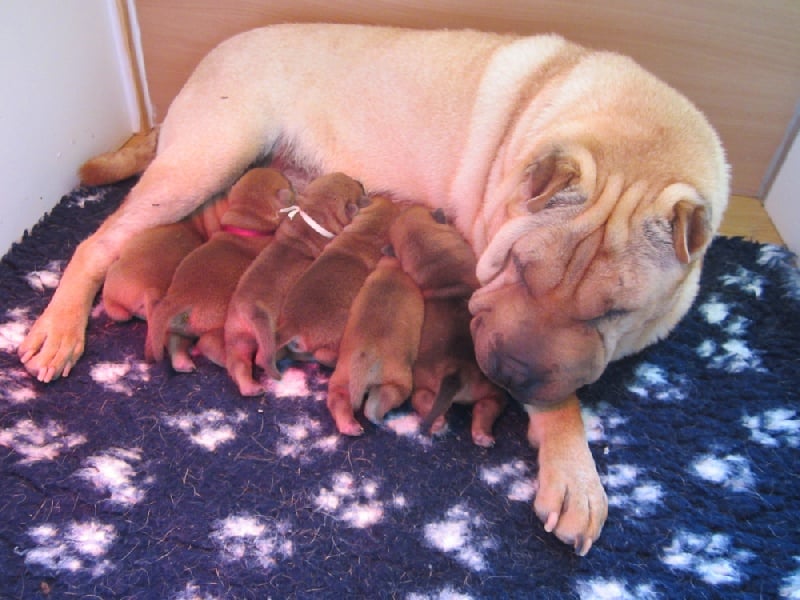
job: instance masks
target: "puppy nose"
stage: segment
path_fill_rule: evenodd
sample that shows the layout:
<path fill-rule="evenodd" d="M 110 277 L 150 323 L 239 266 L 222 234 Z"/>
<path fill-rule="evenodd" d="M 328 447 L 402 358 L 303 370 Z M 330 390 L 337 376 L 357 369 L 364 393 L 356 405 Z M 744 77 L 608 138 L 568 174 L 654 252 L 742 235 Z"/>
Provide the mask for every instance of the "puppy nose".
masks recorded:
<path fill-rule="evenodd" d="M 539 372 L 531 366 L 525 358 L 519 358 L 508 352 L 504 345 L 502 335 L 496 334 L 492 338 L 485 368 L 487 377 L 495 383 L 505 389 L 517 400 L 523 402 L 528 401 L 535 395 L 535 391 L 545 382 L 546 374 Z"/>

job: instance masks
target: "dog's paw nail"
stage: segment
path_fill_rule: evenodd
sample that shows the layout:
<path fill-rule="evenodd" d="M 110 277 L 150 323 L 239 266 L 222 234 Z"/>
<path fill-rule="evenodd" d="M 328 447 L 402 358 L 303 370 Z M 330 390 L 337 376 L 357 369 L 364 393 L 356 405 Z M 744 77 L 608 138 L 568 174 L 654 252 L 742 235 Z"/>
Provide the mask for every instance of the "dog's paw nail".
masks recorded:
<path fill-rule="evenodd" d="M 552 533 L 557 525 L 559 517 L 559 513 L 555 512 L 551 512 L 548 517 L 544 525 L 544 528 L 547 533 Z"/>

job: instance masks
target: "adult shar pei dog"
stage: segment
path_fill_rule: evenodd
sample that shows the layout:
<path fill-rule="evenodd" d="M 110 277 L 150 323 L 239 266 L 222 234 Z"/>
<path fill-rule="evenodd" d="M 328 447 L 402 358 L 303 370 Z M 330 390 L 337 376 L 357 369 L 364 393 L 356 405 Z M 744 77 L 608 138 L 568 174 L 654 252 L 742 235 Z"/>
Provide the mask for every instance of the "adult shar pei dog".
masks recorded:
<path fill-rule="evenodd" d="M 687 99 L 621 55 L 584 49 L 554 35 L 523 37 L 468 31 L 418 31 L 378 27 L 316 24 L 271 26 L 242 33 L 217 46 L 199 65 L 172 104 L 161 127 L 157 154 L 121 207 L 77 248 L 50 303 L 18 348 L 26 369 L 44 383 L 69 372 L 84 350 L 86 323 L 95 294 L 126 240 L 147 227 L 178 221 L 232 184 L 251 163 L 277 153 L 312 173 L 342 171 L 360 180 L 368 190 L 439 207 L 469 241 L 478 258 L 477 274 L 481 287 L 471 298 L 472 330 L 479 367 L 527 409 L 530 442 L 538 448 L 537 492 L 533 508 L 546 529 L 584 555 L 597 539 L 607 515 L 607 500 L 585 437 L 576 390 L 598 379 L 608 362 L 634 352 L 666 335 L 690 306 L 697 288 L 703 253 L 720 222 L 728 195 L 728 172 L 720 142 L 707 121 Z"/>

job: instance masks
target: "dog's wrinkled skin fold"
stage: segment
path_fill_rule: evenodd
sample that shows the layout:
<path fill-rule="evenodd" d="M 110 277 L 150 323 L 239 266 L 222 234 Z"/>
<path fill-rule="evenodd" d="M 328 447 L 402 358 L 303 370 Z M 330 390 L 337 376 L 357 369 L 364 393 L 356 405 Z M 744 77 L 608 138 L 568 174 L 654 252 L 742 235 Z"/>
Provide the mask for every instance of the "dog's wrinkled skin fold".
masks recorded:
<path fill-rule="evenodd" d="M 233 182 L 252 161 L 276 148 L 289 148 L 293 159 L 312 171 L 342 171 L 361 181 L 369 192 L 384 191 L 442 209 L 470 243 L 478 258 L 480 288 L 471 301 L 476 356 L 483 370 L 529 408 L 531 441 L 539 447 L 538 493 L 534 508 L 549 530 L 583 554 L 598 536 L 607 512 L 606 499 L 582 430 L 575 389 L 597 379 L 608 362 L 664 337 L 687 310 L 696 291 L 703 252 L 719 224 L 728 196 L 728 172 L 719 140 L 707 121 L 685 98 L 622 56 L 586 50 L 555 36 L 521 38 L 476 32 L 399 30 L 358 26 L 284 25 L 246 32 L 220 45 L 199 66 L 173 103 L 161 128 L 158 153 L 122 207 L 77 249 L 50 304 L 18 349 L 23 364 L 43 382 L 68 374 L 83 350 L 87 317 L 107 269 L 128 237 L 148 226 L 177 221 Z"/>

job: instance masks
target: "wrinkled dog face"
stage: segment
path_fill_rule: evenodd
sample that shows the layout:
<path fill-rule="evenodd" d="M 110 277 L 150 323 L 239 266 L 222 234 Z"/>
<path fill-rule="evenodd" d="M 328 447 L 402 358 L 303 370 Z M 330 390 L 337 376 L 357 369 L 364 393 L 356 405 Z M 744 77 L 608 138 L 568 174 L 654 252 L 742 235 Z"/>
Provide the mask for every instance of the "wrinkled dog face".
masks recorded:
<path fill-rule="evenodd" d="M 505 388 L 519 402 L 544 406 L 561 402 L 580 387 L 598 379 L 609 362 L 636 351 L 667 334 L 687 310 L 696 292 L 701 256 L 710 236 L 704 204 L 692 187 L 674 183 L 656 191 L 643 185 L 626 185 L 621 178 L 608 177 L 594 197 L 578 184 L 579 163 L 557 154 L 535 164 L 525 176 L 525 208 L 499 231 L 481 258 L 477 272 L 483 286 L 470 298 L 471 328 L 479 367 L 496 383 Z"/>

